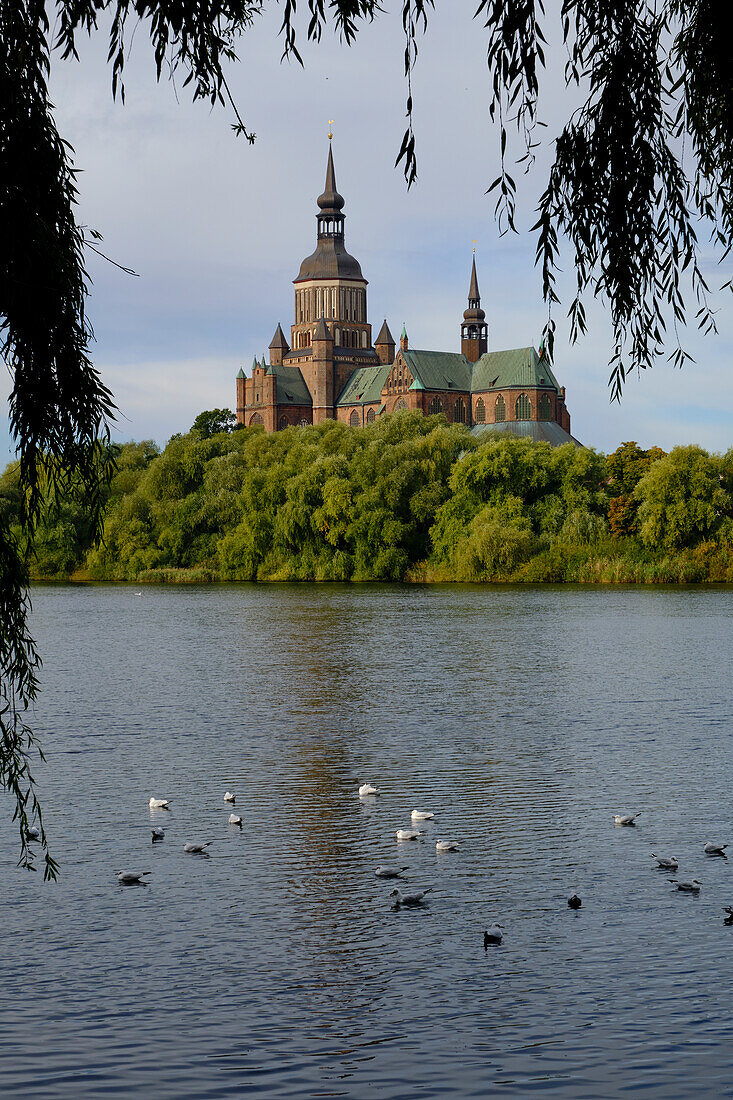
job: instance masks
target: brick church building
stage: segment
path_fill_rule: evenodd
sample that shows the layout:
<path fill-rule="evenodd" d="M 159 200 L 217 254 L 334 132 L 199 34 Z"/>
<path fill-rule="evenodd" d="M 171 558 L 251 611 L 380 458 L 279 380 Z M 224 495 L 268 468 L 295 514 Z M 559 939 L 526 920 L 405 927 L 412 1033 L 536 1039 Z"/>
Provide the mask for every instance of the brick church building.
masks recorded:
<path fill-rule="evenodd" d="M 560 443 L 572 440 L 564 387 L 559 386 L 546 359 L 531 347 L 489 352 L 488 327 L 481 304 L 474 256 L 466 310 L 460 327 L 460 353 L 411 349 L 404 327 L 397 347 L 385 319 L 374 344 L 367 311 L 367 284 L 358 261 L 345 250 L 343 197 L 337 192 L 332 148 L 329 144 L 325 189 L 318 199 L 316 249 L 302 263 L 295 281 L 294 317 L 289 344 L 279 323 L 269 347 L 269 362 L 255 358 L 250 378 L 240 369 L 237 378 L 237 423 L 244 425 L 263 424 L 267 432 L 334 419 L 359 427 L 398 409 L 420 410 L 424 414 L 444 413 L 450 422 L 463 423 L 478 430 L 498 429 Z"/>

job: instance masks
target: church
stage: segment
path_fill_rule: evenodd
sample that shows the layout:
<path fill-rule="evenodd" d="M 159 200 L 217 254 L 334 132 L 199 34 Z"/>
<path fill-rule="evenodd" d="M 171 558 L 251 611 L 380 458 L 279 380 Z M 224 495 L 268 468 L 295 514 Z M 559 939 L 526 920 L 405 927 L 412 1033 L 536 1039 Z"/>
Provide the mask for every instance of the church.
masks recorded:
<path fill-rule="evenodd" d="M 475 255 L 471 272 L 467 306 L 460 324 L 460 352 L 411 349 L 404 326 L 397 346 L 385 319 L 374 343 L 367 308 L 367 284 L 358 261 L 345 250 L 343 198 L 337 191 L 332 147 L 329 143 L 325 188 L 318 200 L 316 249 L 302 263 L 295 281 L 294 317 L 289 344 L 279 322 L 269 348 L 269 361 L 254 359 L 251 378 L 240 369 L 235 387 L 238 425 L 263 425 L 268 432 L 335 419 L 358 428 L 384 415 L 403 409 L 419 410 L 425 415 L 443 413 L 451 423 L 463 423 L 477 431 L 503 430 L 556 444 L 573 441 L 563 387 L 559 386 L 547 360 L 531 346 L 499 351 L 488 351 L 488 327 L 479 292 Z"/>

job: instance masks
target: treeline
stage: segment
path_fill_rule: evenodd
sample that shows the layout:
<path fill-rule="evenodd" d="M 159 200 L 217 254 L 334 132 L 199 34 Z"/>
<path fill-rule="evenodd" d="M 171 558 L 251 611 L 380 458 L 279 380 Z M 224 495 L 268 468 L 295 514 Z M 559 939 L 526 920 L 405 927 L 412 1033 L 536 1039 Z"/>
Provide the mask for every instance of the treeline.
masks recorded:
<path fill-rule="evenodd" d="M 462 426 L 405 412 L 356 430 L 334 422 L 266 435 L 261 428 L 221 430 L 222 419 L 203 413 L 189 434 L 173 437 L 162 452 L 151 442 L 125 444 L 118 449 L 116 474 L 109 485 L 103 545 L 92 548 L 86 520 L 71 491 L 60 505 L 48 502 L 37 536 L 32 571 L 36 577 L 84 576 L 101 580 L 377 580 L 670 583 L 733 580 L 733 451 L 718 457 L 696 446 L 676 447 L 669 453 L 625 443 L 609 456 L 569 445 L 558 448 L 498 433 L 475 437 Z M 12 463 L 0 478 L 0 505 L 12 519 L 18 506 L 18 470 Z"/>

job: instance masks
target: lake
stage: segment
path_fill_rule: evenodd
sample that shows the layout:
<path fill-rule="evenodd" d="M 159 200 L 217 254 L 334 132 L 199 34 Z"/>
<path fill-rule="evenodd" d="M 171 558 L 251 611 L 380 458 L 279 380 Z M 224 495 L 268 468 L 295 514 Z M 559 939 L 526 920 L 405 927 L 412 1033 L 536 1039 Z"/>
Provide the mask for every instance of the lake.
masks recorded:
<path fill-rule="evenodd" d="M 33 628 L 45 662 L 34 722 L 48 756 L 36 775 L 61 880 L 48 885 L 15 867 L 17 845 L 7 797 L 2 800 L 0 929 L 0 1093 L 25 1097 L 487 1097 L 733 1097 L 733 927 L 724 927 L 722 906 L 733 905 L 733 862 L 703 855 L 706 840 L 733 841 L 732 591 L 721 588 L 242 585 L 190 587 L 54 586 L 34 588 Z M 422 907 L 394 910 L 376 866 L 405 864 L 407 886 L 433 888 Z M 677 855 L 682 877 L 702 880 L 699 897 L 677 893 L 650 853 Z M 436 812 L 422 840 L 398 844 L 394 835 L 416 807 Z M 150 870 L 150 886 L 119 887 L 116 869 Z M 503 945 L 483 949 L 483 930 L 497 919 L 505 926 Z M 227 826 L 226 788 L 235 791 L 244 829 Z M 642 810 L 637 828 L 614 828 L 612 814 Z M 186 841 L 212 841 L 209 859 L 184 854 Z M 148 811 L 150 795 L 173 799 L 170 813 Z M 356 791 L 364 780 L 378 784 L 381 796 L 360 800 Z M 460 852 L 436 853 L 438 836 L 460 840 Z M 152 846 L 150 825 L 163 825 L 166 839 Z M 575 890 L 584 901 L 576 913 L 566 903 Z"/>

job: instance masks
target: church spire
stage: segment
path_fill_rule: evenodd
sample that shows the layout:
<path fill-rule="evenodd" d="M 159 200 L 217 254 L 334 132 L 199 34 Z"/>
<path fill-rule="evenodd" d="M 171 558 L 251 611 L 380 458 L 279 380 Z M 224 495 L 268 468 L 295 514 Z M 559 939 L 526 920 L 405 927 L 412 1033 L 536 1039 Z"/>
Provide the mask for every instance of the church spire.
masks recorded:
<path fill-rule="evenodd" d="M 341 212 L 344 205 L 344 198 L 337 192 L 336 184 L 332 145 L 329 140 L 329 148 L 324 192 L 317 198 L 319 212 L 317 216 L 318 226 L 318 238 L 344 238 L 344 216 Z"/>
<path fill-rule="evenodd" d="M 488 349 L 488 327 L 485 320 L 485 313 L 481 307 L 481 302 L 478 284 L 474 251 L 468 298 L 468 307 L 464 312 L 464 318 L 461 327 L 461 351 L 470 362 L 475 363 Z"/>

